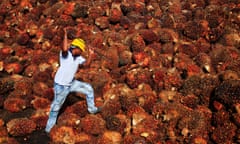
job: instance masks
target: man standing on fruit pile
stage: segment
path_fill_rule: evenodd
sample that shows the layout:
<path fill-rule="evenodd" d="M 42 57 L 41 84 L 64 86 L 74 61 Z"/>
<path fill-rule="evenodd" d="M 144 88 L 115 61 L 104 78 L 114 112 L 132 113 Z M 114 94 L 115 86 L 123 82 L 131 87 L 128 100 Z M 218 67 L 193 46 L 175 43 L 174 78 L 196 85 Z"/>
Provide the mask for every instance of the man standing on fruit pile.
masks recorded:
<path fill-rule="evenodd" d="M 99 112 L 100 112 L 101 108 L 95 106 L 94 97 L 94 91 L 91 85 L 85 82 L 79 81 L 73 78 L 78 69 L 78 66 L 84 63 L 84 65 L 89 65 L 91 60 L 91 55 L 94 53 L 92 49 L 88 48 L 89 56 L 87 60 L 81 55 L 86 51 L 85 41 L 79 38 L 74 39 L 71 43 L 70 47 L 68 47 L 67 40 L 67 31 L 65 27 L 64 30 L 64 38 L 62 50 L 60 52 L 60 66 L 57 72 L 56 73 L 54 80 L 54 99 L 51 105 L 50 110 L 49 117 L 45 130 L 48 134 L 50 132 L 51 128 L 55 125 L 59 111 L 67 96 L 70 92 L 79 92 L 85 94 L 89 113 L 95 114 Z"/>

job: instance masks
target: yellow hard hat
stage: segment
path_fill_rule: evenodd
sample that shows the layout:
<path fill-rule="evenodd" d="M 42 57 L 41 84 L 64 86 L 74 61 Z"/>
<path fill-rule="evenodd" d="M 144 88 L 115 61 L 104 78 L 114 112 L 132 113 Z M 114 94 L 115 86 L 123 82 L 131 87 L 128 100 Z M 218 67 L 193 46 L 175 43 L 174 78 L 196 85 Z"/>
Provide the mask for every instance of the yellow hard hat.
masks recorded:
<path fill-rule="evenodd" d="M 71 44 L 73 46 L 79 47 L 82 51 L 85 51 L 85 41 L 83 39 L 77 38 L 73 40 Z"/>

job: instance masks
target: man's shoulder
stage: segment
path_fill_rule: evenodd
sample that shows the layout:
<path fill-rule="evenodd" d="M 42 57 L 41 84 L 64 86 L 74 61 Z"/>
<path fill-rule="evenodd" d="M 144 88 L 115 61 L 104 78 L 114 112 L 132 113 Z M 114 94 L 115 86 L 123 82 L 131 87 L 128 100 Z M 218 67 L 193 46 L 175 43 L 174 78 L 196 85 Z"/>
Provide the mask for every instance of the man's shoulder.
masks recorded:
<path fill-rule="evenodd" d="M 67 51 L 60 51 L 59 53 L 61 58 L 65 58 L 64 59 L 69 57 L 70 54 L 69 53 L 71 52 Z"/>

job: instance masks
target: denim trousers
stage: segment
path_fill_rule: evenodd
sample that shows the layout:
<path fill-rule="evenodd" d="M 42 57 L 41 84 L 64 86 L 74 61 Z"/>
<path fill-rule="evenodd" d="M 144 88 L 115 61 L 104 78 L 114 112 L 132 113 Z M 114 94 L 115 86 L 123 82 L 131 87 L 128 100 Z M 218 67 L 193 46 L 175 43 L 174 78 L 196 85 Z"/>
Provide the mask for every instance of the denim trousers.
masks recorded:
<path fill-rule="evenodd" d="M 97 107 L 95 106 L 94 97 L 94 91 L 91 85 L 87 83 L 76 80 L 72 80 L 74 81 L 70 84 L 72 85 L 60 85 L 56 83 L 54 83 L 54 99 L 52 103 L 51 104 L 49 116 L 46 126 L 45 130 L 46 132 L 50 132 L 51 129 L 55 124 L 56 123 L 58 114 L 63 104 L 67 97 L 70 92 L 78 92 L 82 93 L 86 95 L 86 100 L 89 113 L 94 113 L 97 111 Z"/>

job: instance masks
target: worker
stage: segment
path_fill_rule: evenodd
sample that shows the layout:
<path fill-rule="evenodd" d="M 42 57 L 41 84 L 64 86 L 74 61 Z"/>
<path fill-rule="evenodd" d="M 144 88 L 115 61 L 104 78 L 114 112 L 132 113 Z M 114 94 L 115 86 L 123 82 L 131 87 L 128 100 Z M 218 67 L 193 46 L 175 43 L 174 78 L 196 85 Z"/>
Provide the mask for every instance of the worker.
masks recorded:
<path fill-rule="evenodd" d="M 86 50 L 86 47 L 85 42 L 83 39 L 77 38 L 72 41 L 70 46 L 68 46 L 67 37 L 67 30 L 68 29 L 64 28 L 64 37 L 62 50 L 60 52 L 60 66 L 57 71 L 54 80 L 54 98 L 52 104 L 51 102 L 49 117 L 46 126 L 45 130 L 48 134 L 49 133 L 51 129 L 55 124 L 56 123 L 58 114 L 67 96 L 70 92 L 79 92 L 85 95 L 86 95 L 87 108 L 88 108 L 89 113 L 94 114 L 95 114 L 101 111 L 101 107 L 97 107 L 95 106 L 94 97 L 94 91 L 92 86 L 88 83 L 84 82 L 74 79 L 76 73 L 78 69 L 79 65 L 86 64 L 84 65 L 89 65 L 91 60 L 91 56 L 94 52 L 89 46 L 88 52 L 89 50 L 89 56 L 87 60 L 82 56 L 83 52 L 87 51 Z"/>

